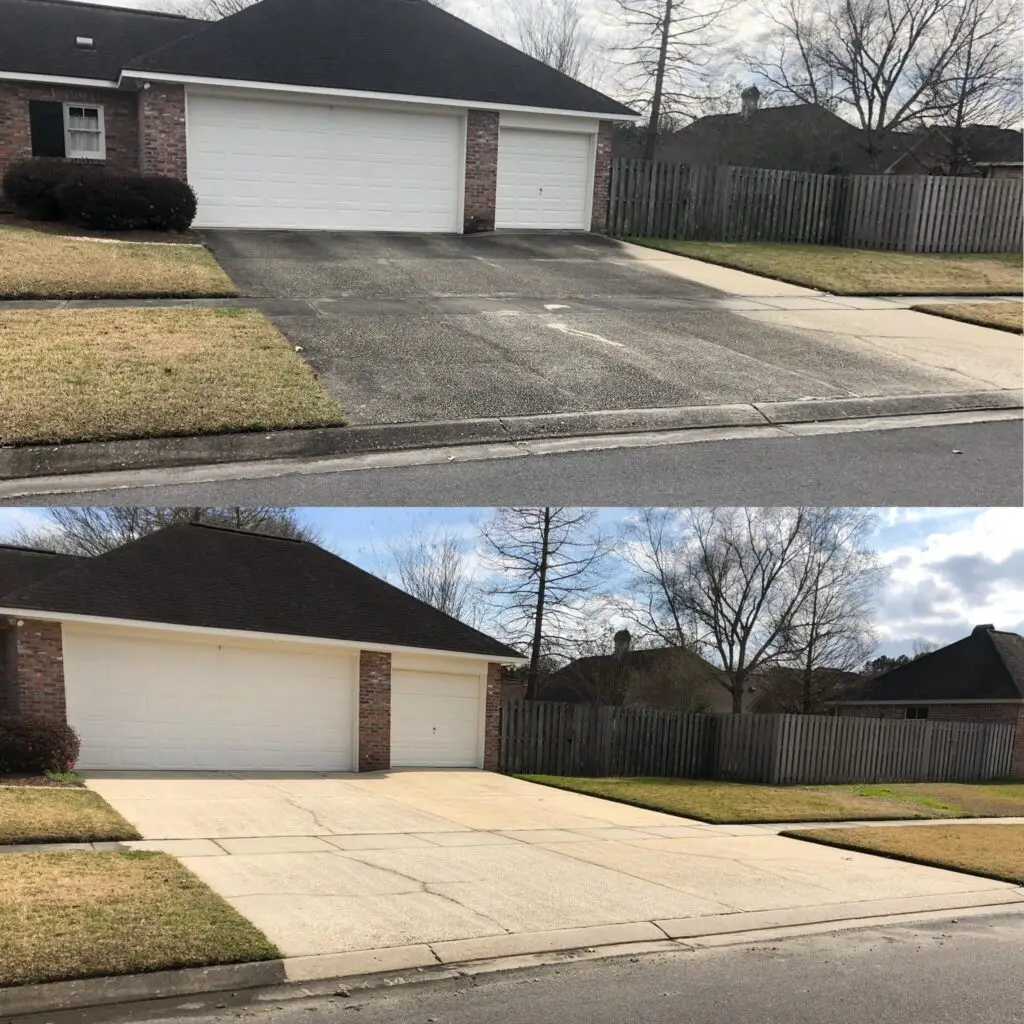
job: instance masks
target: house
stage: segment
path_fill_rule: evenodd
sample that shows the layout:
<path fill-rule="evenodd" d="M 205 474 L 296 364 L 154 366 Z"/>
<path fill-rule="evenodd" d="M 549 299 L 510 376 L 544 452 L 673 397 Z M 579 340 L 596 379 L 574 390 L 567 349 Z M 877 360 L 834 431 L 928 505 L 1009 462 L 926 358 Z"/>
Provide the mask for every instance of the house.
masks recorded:
<path fill-rule="evenodd" d="M 444 232 L 495 228 L 601 230 L 605 222 L 613 122 L 638 120 L 630 109 L 422 0 L 266 0 L 214 23 L 165 14 L 63 0 L 0 0 L 0 171 L 12 160 L 34 155 L 100 162 L 113 168 L 171 175 L 188 180 L 199 197 L 198 227 Z"/>
<path fill-rule="evenodd" d="M 1024 637 L 1015 633 L 997 630 L 989 624 L 976 626 L 970 635 L 868 680 L 857 694 L 837 705 L 840 714 L 867 717 L 918 719 L 970 722 L 1002 722 L 1016 725 L 1012 776 L 1024 777 Z"/>
<path fill-rule="evenodd" d="M 927 174 L 969 176 L 988 178 L 1021 178 L 1024 167 L 1024 135 L 1021 131 L 986 125 L 968 125 L 958 129 L 936 126 L 907 137 L 904 152 L 885 169 L 887 174 Z"/>
<path fill-rule="evenodd" d="M 859 688 L 864 679 L 860 673 L 824 666 L 812 668 L 808 681 L 801 669 L 784 666 L 771 666 L 754 672 L 751 676 L 751 685 L 757 692 L 750 708 L 751 712 L 759 714 L 829 713 L 838 697 Z"/>
<path fill-rule="evenodd" d="M 40 714 L 66 719 L 82 740 L 79 767 L 89 769 L 367 771 L 409 766 L 497 768 L 502 664 L 522 662 L 517 652 L 311 543 L 202 525 L 174 525 L 96 557 L 71 558 L 18 548 L 0 548 L 0 692 L 7 712 Z"/>

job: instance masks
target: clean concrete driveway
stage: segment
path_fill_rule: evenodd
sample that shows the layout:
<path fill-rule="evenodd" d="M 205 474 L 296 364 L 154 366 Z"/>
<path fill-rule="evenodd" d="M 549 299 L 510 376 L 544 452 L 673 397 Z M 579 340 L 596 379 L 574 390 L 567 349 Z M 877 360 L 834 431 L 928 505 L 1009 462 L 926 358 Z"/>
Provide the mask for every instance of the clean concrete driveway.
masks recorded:
<path fill-rule="evenodd" d="M 391 948 L 387 966 L 407 966 L 506 953 L 693 934 L 693 919 L 767 911 L 765 922 L 802 909 L 854 904 L 847 917 L 885 906 L 885 913 L 1024 898 L 1006 884 L 781 838 L 768 826 L 713 826 L 479 771 L 407 771 L 379 775 L 293 776 L 91 775 L 87 783 L 141 830 L 147 841 L 131 845 L 173 853 L 266 933 L 288 957 Z M 565 938 L 565 929 L 592 929 Z"/>
<path fill-rule="evenodd" d="M 244 296 L 252 296 L 307 359 L 353 424 L 440 421 L 570 412 L 977 391 L 1020 387 L 1019 340 L 1012 335 L 877 304 L 845 300 L 590 235 L 391 236 L 343 233 L 210 231 L 205 238 Z"/>

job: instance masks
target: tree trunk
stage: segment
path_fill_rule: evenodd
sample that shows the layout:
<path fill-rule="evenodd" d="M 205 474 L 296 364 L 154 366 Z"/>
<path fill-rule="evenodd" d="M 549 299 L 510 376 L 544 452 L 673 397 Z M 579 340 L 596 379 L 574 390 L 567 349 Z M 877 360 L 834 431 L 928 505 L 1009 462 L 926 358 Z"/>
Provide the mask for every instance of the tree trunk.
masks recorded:
<path fill-rule="evenodd" d="M 735 680 L 731 689 L 732 703 L 732 714 L 739 714 L 743 712 L 743 702 L 744 684 L 742 680 Z"/>
<path fill-rule="evenodd" d="M 660 126 L 664 79 L 666 70 L 673 4 L 673 0 L 665 0 L 665 7 L 658 61 L 655 78 L 650 115 L 645 143 L 644 158 L 652 161 L 655 155 Z"/>
<path fill-rule="evenodd" d="M 550 508 L 544 507 L 541 543 L 541 552 L 538 570 L 538 585 L 533 640 L 525 695 L 525 699 L 536 699 L 539 682 L 539 665 L 543 627 L 544 608 L 545 604 L 551 518 Z"/>

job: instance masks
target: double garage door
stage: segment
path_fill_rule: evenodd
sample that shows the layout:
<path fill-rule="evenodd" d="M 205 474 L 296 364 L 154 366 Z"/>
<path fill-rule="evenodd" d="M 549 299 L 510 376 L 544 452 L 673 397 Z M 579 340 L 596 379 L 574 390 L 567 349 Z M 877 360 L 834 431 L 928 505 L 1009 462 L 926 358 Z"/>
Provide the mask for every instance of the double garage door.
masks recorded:
<path fill-rule="evenodd" d="M 296 644 L 220 644 L 216 639 L 167 637 L 130 631 L 105 631 L 64 625 L 64 654 L 67 718 L 81 736 L 80 768 L 91 769 L 302 771 L 347 771 L 356 769 L 357 734 L 357 660 L 349 651 Z M 480 677 L 451 672 L 394 671 L 392 689 L 392 766 L 478 766 L 482 707 Z"/>
<path fill-rule="evenodd" d="M 188 177 L 200 200 L 195 226 L 274 229 L 318 229 L 409 232 L 462 232 L 462 200 L 466 125 L 464 113 L 424 113 L 409 109 L 365 108 L 190 93 L 187 100 Z M 588 227 L 593 158 L 591 134 L 509 127 L 500 129 L 496 213 L 497 228 L 580 230 Z"/>

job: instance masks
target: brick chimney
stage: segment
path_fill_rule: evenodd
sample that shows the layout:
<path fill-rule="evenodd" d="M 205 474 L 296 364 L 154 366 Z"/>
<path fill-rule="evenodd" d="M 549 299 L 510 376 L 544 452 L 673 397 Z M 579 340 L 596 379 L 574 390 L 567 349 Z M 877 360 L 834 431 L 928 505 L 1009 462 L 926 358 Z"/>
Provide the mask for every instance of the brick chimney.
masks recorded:
<path fill-rule="evenodd" d="M 995 629 L 994 624 L 981 624 L 975 626 L 972 631 L 972 635 L 982 633 L 993 631 Z"/>
<path fill-rule="evenodd" d="M 631 633 L 626 629 L 621 629 L 614 634 L 613 640 L 615 656 L 621 656 L 625 654 L 629 651 L 631 643 Z"/>
<path fill-rule="evenodd" d="M 741 92 L 741 115 L 745 121 L 749 121 L 754 113 L 758 110 L 760 94 L 760 92 L 756 85 L 752 85 Z"/>

